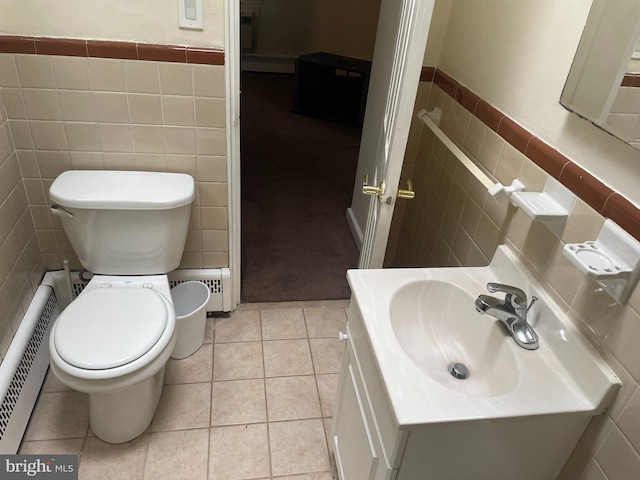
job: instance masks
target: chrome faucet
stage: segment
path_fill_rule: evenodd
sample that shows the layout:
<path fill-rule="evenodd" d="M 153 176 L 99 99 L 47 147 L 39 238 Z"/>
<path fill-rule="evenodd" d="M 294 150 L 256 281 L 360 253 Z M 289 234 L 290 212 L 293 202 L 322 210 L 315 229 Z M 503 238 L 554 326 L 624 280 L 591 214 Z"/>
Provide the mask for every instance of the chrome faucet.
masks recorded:
<path fill-rule="evenodd" d="M 537 334 L 527 321 L 527 314 L 531 307 L 539 298 L 532 296 L 531 304 L 527 305 L 527 296 L 521 289 L 508 285 L 491 282 L 487 284 L 487 290 L 492 293 L 501 292 L 506 294 L 504 301 L 494 297 L 486 295 L 479 295 L 475 302 L 476 309 L 479 313 L 489 315 L 495 317 L 503 323 L 514 340 L 521 347 L 530 350 L 538 349 L 539 341 Z"/>

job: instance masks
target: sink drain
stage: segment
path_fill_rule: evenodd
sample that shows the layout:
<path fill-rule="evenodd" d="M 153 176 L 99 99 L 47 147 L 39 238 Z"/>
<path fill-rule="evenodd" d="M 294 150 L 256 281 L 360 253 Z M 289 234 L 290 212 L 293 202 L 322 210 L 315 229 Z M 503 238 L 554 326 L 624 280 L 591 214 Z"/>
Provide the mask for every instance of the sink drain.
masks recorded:
<path fill-rule="evenodd" d="M 453 363 L 449 365 L 448 370 L 452 376 L 458 379 L 466 379 L 469 377 L 470 373 L 468 369 L 465 364 L 459 363 Z"/>

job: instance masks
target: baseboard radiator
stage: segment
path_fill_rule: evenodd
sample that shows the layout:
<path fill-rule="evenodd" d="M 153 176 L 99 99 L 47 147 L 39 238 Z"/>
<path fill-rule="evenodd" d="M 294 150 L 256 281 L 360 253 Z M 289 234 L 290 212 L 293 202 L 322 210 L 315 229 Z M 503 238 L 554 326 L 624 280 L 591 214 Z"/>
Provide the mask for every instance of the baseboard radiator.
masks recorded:
<path fill-rule="evenodd" d="M 15 454 L 18 450 L 49 365 L 49 335 L 51 327 L 60 312 L 55 293 L 51 287 L 42 285 L 38 289 L 24 317 L 0 366 L 0 447 L 0 454 Z"/>
<path fill-rule="evenodd" d="M 231 281 L 230 270 L 227 268 L 219 268 L 215 269 L 187 269 L 175 270 L 168 275 L 171 288 L 186 281 L 200 281 L 206 284 L 209 288 L 211 293 L 207 308 L 207 312 L 228 312 L 232 310 L 231 301 Z"/>
<path fill-rule="evenodd" d="M 49 366 L 49 333 L 62 308 L 81 293 L 87 283 L 81 279 L 78 272 L 71 272 L 71 299 L 69 298 L 67 277 L 64 271 L 47 272 L 40 286 L 39 286 L 0 366 L 0 454 L 16 454 L 19 447 Z M 211 294 L 207 308 L 207 312 L 227 312 L 231 310 L 230 273 L 228 267 L 219 269 L 194 269 L 176 270 L 168 275 L 171 287 L 187 281 L 202 281 L 210 288 Z"/>
<path fill-rule="evenodd" d="M 231 295 L 230 270 L 227 268 L 217 268 L 215 269 L 187 269 L 175 270 L 168 274 L 170 287 L 174 287 L 178 284 L 188 281 L 200 281 L 206 284 L 209 288 L 211 293 L 209 301 L 207 305 L 207 312 L 228 312 L 232 310 L 231 301 Z M 65 306 L 70 302 L 68 291 L 66 275 L 64 271 L 53 271 L 46 274 L 43 282 L 54 289 L 62 305 Z M 86 281 L 81 279 L 79 272 L 71 272 L 71 286 L 73 299 L 80 294 L 87 284 L 89 276 Z"/>

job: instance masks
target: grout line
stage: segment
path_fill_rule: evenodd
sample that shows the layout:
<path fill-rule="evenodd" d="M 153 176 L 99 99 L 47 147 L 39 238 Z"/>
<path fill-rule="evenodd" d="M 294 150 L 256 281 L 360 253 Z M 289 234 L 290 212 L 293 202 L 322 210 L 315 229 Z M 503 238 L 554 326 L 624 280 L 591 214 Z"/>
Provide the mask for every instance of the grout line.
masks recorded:
<path fill-rule="evenodd" d="M 331 470 L 331 463 L 332 465 L 331 456 L 331 451 L 329 445 L 329 438 L 325 424 L 324 417 L 324 411 L 321 398 L 319 385 L 318 384 L 318 374 L 316 370 L 315 364 L 311 347 L 311 342 L 309 336 L 307 317 L 305 309 L 303 307 L 303 315 L 305 326 L 307 329 L 307 339 L 309 346 L 309 351 L 311 358 L 313 372 L 314 382 L 316 386 L 316 394 L 318 399 L 320 410 L 320 414 L 321 416 L 320 421 L 322 429 L 325 442 L 325 453 Z"/>
<path fill-rule="evenodd" d="M 263 320 L 262 315 L 262 310 L 258 309 L 260 332 L 261 346 L 262 358 L 263 374 L 262 378 L 263 382 L 264 399 L 265 417 L 265 423 L 267 442 L 267 451 L 269 466 L 269 476 L 273 476 L 273 467 L 271 447 L 269 410 L 268 407 L 268 401 L 266 379 L 266 366 L 264 350 Z"/>
<path fill-rule="evenodd" d="M 209 479 L 210 468 L 211 460 L 212 462 L 211 441 L 211 428 L 212 430 L 211 424 L 207 429 L 207 452 L 206 473 L 206 478 Z M 212 384 L 213 386 L 213 381 Z M 213 397 L 212 400 L 213 402 Z"/>
<path fill-rule="evenodd" d="M 142 463 L 142 466 L 141 479 L 144 479 L 145 475 L 145 471 L 147 466 L 147 462 L 149 450 L 149 447 L 151 442 L 151 438 L 153 434 L 154 433 L 150 432 L 147 435 L 147 439 L 145 447 L 144 456 Z M 140 437 L 136 437 L 136 438 L 140 438 L 142 436 L 146 434 L 146 430 Z"/>

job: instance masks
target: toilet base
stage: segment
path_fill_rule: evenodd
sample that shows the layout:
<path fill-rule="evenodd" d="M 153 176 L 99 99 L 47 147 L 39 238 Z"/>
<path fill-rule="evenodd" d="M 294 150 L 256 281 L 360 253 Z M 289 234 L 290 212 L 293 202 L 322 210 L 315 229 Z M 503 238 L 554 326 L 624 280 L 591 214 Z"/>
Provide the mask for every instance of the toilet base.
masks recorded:
<path fill-rule="evenodd" d="M 146 380 L 114 393 L 89 393 L 89 403 L 90 427 L 97 437 L 108 443 L 124 443 L 137 437 L 143 433 L 151 423 L 161 394 L 164 377 L 165 367 L 163 366 L 158 372 Z"/>

